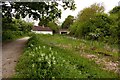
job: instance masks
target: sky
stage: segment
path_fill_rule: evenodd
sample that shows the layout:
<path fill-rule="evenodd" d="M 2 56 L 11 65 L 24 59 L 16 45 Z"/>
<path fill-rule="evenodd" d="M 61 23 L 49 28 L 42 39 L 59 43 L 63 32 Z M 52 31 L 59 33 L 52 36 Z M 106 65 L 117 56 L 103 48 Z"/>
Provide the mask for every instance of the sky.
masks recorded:
<path fill-rule="evenodd" d="M 68 15 L 72 15 L 72 16 L 76 17 L 78 13 L 79 12 L 85 8 L 90 6 L 91 5 L 95 3 L 103 3 L 103 5 L 105 8 L 105 13 L 107 13 L 111 10 L 116 6 L 118 6 L 118 3 L 120 0 L 75 0 L 76 8 L 77 6 L 76 10 L 72 11 L 68 9 L 66 10 L 64 10 L 62 9 L 61 19 L 58 19 L 61 24 L 65 19 L 65 17 L 66 19 Z M 39 21 L 34 21 L 34 25 L 38 25 Z M 60 6 L 59 8 L 61 8 Z"/>
<path fill-rule="evenodd" d="M 75 11 L 72 11 L 68 9 L 64 11 L 63 9 L 62 12 L 61 19 L 58 20 L 61 22 L 62 22 L 66 19 L 64 18 L 67 18 L 68 15 L 71 15 L 76 17 L 78 13 L 79 12 L 85 8 L 90 6 L 91 5 L 95 3 L 103 3 L 103 5 L 105 8 L 105 13 L 107 13 L 111 10 L 116 6 L 118 6 L 118 3 L 120 0 L 75 0 L 76 7 L 77 7 Z"/>

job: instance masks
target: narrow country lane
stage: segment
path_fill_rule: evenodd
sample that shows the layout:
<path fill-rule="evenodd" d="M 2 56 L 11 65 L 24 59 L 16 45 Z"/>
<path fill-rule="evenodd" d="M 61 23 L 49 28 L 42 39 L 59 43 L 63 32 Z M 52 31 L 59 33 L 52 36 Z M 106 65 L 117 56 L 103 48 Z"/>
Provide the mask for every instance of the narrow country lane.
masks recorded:
<path fill-rule="evenodd" d="M 23 51 L 23 47 L 24 48 L 26 43 L 29 38 L 30 37 L 23 37 L 25 38 L 21 38 L 11 42 L 7 43 L 3 45 L 2 46 L 2 77 L 5 78 L 10 78 L 14 73 L 15 75 L 15 67 L 18 60 Z"/>

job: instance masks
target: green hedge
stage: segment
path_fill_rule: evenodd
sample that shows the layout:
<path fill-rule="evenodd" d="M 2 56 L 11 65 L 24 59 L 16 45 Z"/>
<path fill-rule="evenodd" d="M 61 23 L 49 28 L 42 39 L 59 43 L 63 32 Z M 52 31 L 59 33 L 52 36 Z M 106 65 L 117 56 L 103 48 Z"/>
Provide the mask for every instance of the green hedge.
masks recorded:
<path fill-rule="evenodd" d="M 30 34 L 31 36 L 31 34 L 27 32 L 17 31 L 3 31 L 2 34 L 2 39 L 3 43 L 5 41 L 13 40 L 21 37 L 28 36 Z"/>

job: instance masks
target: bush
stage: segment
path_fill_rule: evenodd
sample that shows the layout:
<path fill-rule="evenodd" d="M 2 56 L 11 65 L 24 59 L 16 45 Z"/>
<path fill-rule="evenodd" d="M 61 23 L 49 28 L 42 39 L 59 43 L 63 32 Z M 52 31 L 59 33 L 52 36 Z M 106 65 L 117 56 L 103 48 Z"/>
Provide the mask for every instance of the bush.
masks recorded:
<path fill-rule="evenodd" d="M 11 40 L 13 40 L 15 36 L 13 34 L 11 31 L 4 31 L 2 34 L 2 41 Z"/>
<path fill-rule="evenodd" d="M 3 31 L 2 34 L 2 41 L 5 42 L 3 41 L 13 40 L 27 35 L 28 34 L 21 31 Z"/>
<path fill-rule="evenodd" d="M 10 19 L 10 20 L 6 18 L 3 18 L 2 23 L 3 23 L 2 26 L 2 31 L 3 29 L 2 36 L 2 41 L 10 40 L 14 40 L 15 39 L 26 35 L 27 36 L 32 34 L 28 32 L 32 31 L 31 30 L 33 25 L 32 23 L 28 23 L 22 20 L 18 19 Z"/>
<path fill-rule="evenodd" d="M 95 14 L 95 17 L 83 22 L 76 21 L 75 24 L 74 22 L 70 29 L 72 35 L 76 36 L 76 37 L 92 40 L 94 40 L 106 42 L 111 44 L 112 43 L 116 44 L 117 42 L 118 44 L 118 35 L 119 31 L 118 27 L 119 27 L 116 23 L 114 19 L 106 14 L 102 13 L 97 14 L 99 13 Z"/>

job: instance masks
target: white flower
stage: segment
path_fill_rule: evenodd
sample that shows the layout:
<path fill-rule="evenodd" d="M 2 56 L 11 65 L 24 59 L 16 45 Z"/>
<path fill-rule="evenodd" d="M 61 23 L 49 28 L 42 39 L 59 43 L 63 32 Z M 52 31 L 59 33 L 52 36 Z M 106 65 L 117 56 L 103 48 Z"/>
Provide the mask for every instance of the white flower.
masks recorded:
<path fill-rule="evenodd" d="M 51 78 L 56 78 L 54 76 Z"/>
<path fill-rule="evenodd" d="M 53 52 L 51 52 L 51 55 L 53 55 Z"/>
<path fill-rule="evenodd" d="M 33 44 L 29 45 L 33 47 Z"/>
<path fill-rule="evenodd" d="M 56 61 L 54 59 L 53 64 L 56 64 Z"/>
<path fill-rule="evenodd" d="M 75 68 L 73 69 L 76 69 L 76 65 L 72 66 Z"/>
<path fill-rule="evenodd" d="M 51 48 L 50 46 L 49 50 L 53 49 Z"/>
<path fill-rule="evenodd" d="M 34 57 L 34 54 L 31 55 Z"/>
<path fill-rule="evenodd" d="M 42 57 L 46 55 L 44 53 L 40 55 L 42 56 Z"/>
<path fill-rule="evenodd" d="M 35 49 L 37 50 L 39 48 L 36 47 Z"/>
<path fill-rule="evenodd" d="M 50 59 L 51 58 L 51 54 L 49 54 Z"/>
<path fill-rule="evenodd" d="M 45 46 L 42 47 L 45 48 Z"/>
<path fill-rule="evenodd" d="M 81 74 L 81 71 L 78 72 Z"/>
<path fill-rule="evenodd" d="M 57 52 L 56 53 L 57 55 Z"/>
<path fill-rule="evenodd" d="M 31 54 L 30 52 L 29 56 L 33 55 Z"/>
<path fill-rule="evenodd" d="M 48 65 L 49 64 L 52 62 L 48 61 Z"/>
<path fill-rule="evenodd" d="M 53 61 L 55 59 L 54 55 L 53 57 Z"/>
<path fill-rule="evenodd" d="M 41 61 L 41 58 L 38 58 L 38 61 Z"/>
<path fill-rule="evenodd" d="M 46 56 L 45 59 L 48 59 L 48 56 Z"/>
<path fill-rule="evenodd" d="M 40 45 L 38 48 L 41 49 Z"/>
<path fill-rule="evenodd" d="M 62 61 L 65 62 L 65 60 Z"/>
<path fill-rule="evenodd" d="M 34 65 L 36 64 L 32 64 L 32 67 L 36 66 Z"/>

